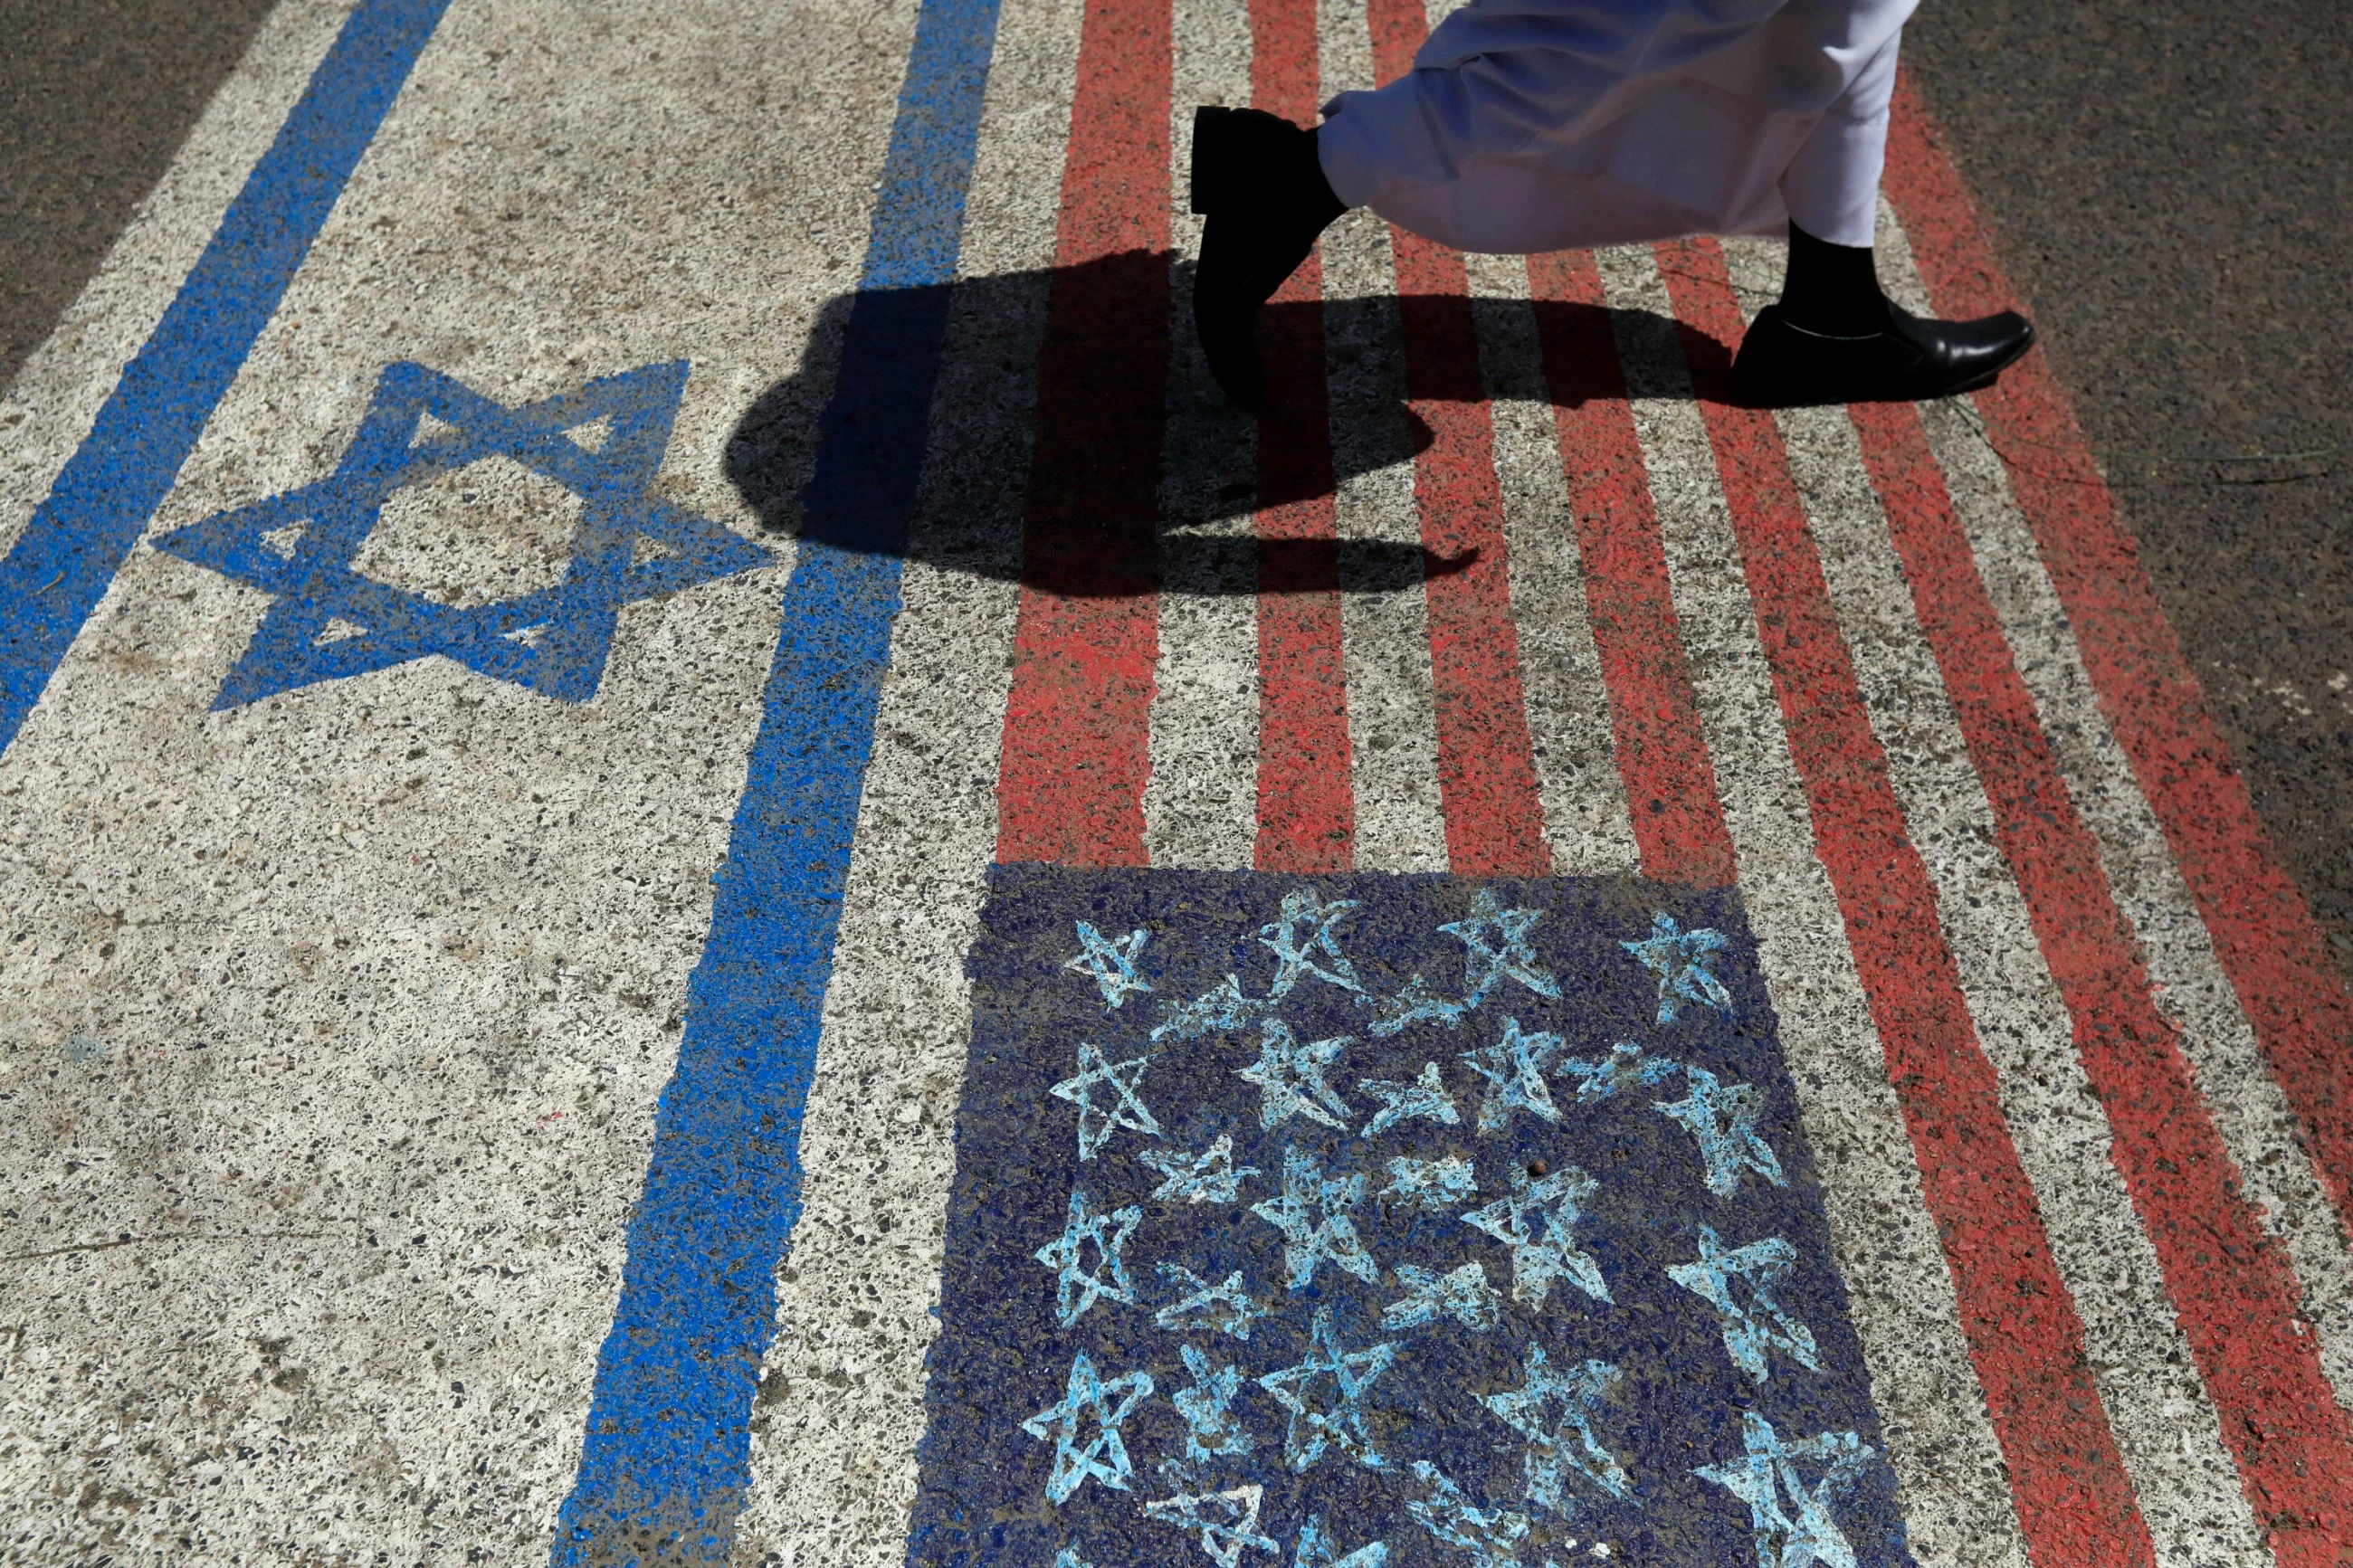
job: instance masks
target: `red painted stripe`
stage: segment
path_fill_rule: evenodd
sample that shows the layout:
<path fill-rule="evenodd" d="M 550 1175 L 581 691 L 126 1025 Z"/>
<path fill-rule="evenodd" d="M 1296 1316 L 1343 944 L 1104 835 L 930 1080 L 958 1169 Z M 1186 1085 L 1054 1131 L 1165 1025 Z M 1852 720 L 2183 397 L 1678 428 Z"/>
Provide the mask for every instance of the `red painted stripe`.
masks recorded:
<path fill-rule="evenodd" d="M 1149 770 L 1148 720 L 1157 657 L 1156 533 L 1170 310 L 1168 274 L 1171 0 L 1088 0 L 1082 28 L 1051 289 L 1039 374 L 1037 432 L 1025 504 L 1024 573 L 998 783 L 999 861 L 1035 860 L 1089 866 L 1144 866 L 1143 798 Z"/>
<path fill-rule="evenodd" d="M 1276 295 L 1262 324 L 1261 343 L 1268 386 L 1259 426 L 1258 471 L 1260 734 L 1256 867 L 1262 871 L 1340 872 L 1353 868 L 1355 805 L 1346 698 L 1319 256 L 1312 255 Z M 1314 121 L 1317 103 L 1318 45 L 1314 0 L 1251 0 L 1254 105 L 1302 123 Z"/>
<path fill-rule="evenodd" d="M 2049 361 L 2038 351 L 1975 398 L 2073 631 L 2102 710 L 2154 811 L 2268 1065 L 2294 1110 L 2341 1218 L 2353 1227 L 2353 1001 L 2310 911 L 2282 866 L 2231 758 Z M 1923 277 L 1940 313 L 1967 316 L 2003 308 L 2015 299 L 1977 213 L 1907 78 L 1899 82 L 1883 186 L 1903 219 Z"/>
<path fill-rule="evenodd" d="M 2074 810 L 2032 699 L 2017 669 L 1914 407 L 1870 404 L 1851 410 L 1918 614 L 1994 814 L 1997 839 L 2022 892 L 2044 957 L 2070 1010 L 2078 1054 L 2116 1133 L 2111 1151 L 2146 1227 L 2249 1498 L 2283 1568 L 2340 1562 L 2353 1516 L 2353 1424 L 2337 1405 L 2299 1306 L 2293 1268 L 2240 1191 L 2238 1172 L 2198 1092 L 2174 1029 L 2157 1010 L 2131 929 L 2115 904 L 2095 841 Z"/>
<path fill-rule="evenodd" d="M 1462 875 L 1546 875 L 1551 870 L 1528 728 L 1515 627 L 1511 616 L 1507 551 L 1491 413 L 1482 375 L 1465 267 L 1460 254 L 1392 227 L 1393 253 L 1406 362 L 1408 405 L 1432 433 L 1433 440 L 1415 459 L 1416 495 L 1425 551 L 1467 565 L 1426 580 L 1441 800 L 1451 869 Z M 1421 0 L 1369 0 L 1368 12 L 1377 77 L 1385 82 L 1407 69 L 1427 27 Z"/>
<path fill-rule="evenodd" d="M 1615 753 L 1628 801 L 1643 874 L 1660 880 L 1724 886 L 1736 879 L 1734 853 L 1682 643 L 1663 548 L 1598 268 L 1589 251 L 1530 256 L 1527 265 L 1542 356 L 1556 416 L 1563 468 L 1570 491 L 1588 613 L 1611 711 Z"/>
<path fill-rule="evenodd" d="M 2004 1457 L 2028 1549 L 2038 1567 L 2154 1563 L 2152 1547 L 2086 1361 L 2082 1323 L 2052 1256 L 2039 1208 L 2000 1111 L 1995 1073 L 1977 1037 L 1937 915 L 1933 885 L 1908 833 L 1875 739 L 1772 416 L 1726 403 L 1730 351 L 1743 329 L 1720 249 L 1710 240 L 1659 247 L 1712 443 L 1793 758 L 1809 802 L 1819 856 L 1830 875 L 1954 1280 L 1963 1326 Z"/>

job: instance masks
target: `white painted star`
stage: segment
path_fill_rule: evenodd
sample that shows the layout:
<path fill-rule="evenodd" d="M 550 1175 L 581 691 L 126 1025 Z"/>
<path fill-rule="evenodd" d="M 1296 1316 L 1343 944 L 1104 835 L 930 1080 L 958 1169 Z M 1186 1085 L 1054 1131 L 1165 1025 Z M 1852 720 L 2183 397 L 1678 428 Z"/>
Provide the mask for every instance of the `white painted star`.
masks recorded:
<path fill-rule="evenodd" d="M 1237 1167 L 1233 1162 L 1231 1135 L 1221 1135 L 1199 1156 L 1189 1156 L 1178 1152 L 1154 1150 L 1137 1157 L 1144 1163 L 1162 1172 L 1166 1179 L 1152 1192 L 1154 1199 L 1181 1200 L 1193 1204 L 1238 1202 L 1243 1178 L 1261 1173 L 1256 1167 Z"/>
<path fill-rule="evenodd" d="M 1363 1244 L 1349 1214 L 1362 1200 L 1366 1178 L 1356 1173 L 1341 1180 L 1325 1181 L 1312 1156 L 1294 1146 L 1286 1146 L 1282 1196 L 1253 1205 L 1250 1212 L 1283 1232 L 1290 1289 L 1296 1291 L 1312 1283 L 1318 1266 L 1325 1260 L 1369 1283 L 1377 1279 L 1378 1268 Z"/>
<path fill-rule="evenodd" d="M 1302 1044 L 1282 1019 L 1271 1018 L 1263 1022 L 1261 1058 L 1250 1067 L 1235 1071 L 1237 1076 L 1261 1088 L 1260 1116 L 1261 1128 L 1273 1128 L 1296 1114 L 1344 1131 L 1352 1110 L 1325 1082 L 1324 1073 L 1354 1038 L 1345 1036 Z"/>
<path fill-rule="evenodd" d="M 1453 1480 L 1428 1460 L 1417 1460 L 1411 1468 L 1424 1488 L 1423 1497 L 1407 1501 L 1408 1512 L 1436 1539 L 1470 1553 L 1473 1568 L 1517 1568 L 1517 1549 L 1530 1530 L 1530 1519 L 1517 1511 L 1497 1508 L 1482 1510 L 1472 1507 Z"/>
<path fill-rule="evenodd" d="M 1598 1184 L 1580 1169 L 1568 1165 L 1535 1182 L 1515 1165 L 1509 1195 L 1460 1217 L 1513 1248 L 1514 1300 L 1540 1308 L 1556 1279 L 1565 1278 L 1595 1299 L 1608 1303 L 1611 1298 L 1597 1260 L 1578 1247 L 1573 1230 L 1585 1204 L 1598 1189 Z"/>
<path fill-rule="evenodd" d="M 1366 1390 L 1394 1361 L 1395 1346 L 1385 1342 L 1360 1352 L 1343 1352 L 1335 1334 L 1329 1308 L 1318 1308 L 1312 1321 L 1310 1354 L 1297 1365 L 1259 1377 L 1257 1384 L 1290 1413 L 1285 1446 L 1286 1460 L 1295 1471 L 1305 1471 L 1332 1446 L 1367 1468 L 1386 1467 L 1368 1429 L 1362 1402 Z M 1318 1384 L 1327 1377 L 1332 1386 L 1326 1394 Z"/>
<path fill-rule="evenodd" d="M 1045 1492 L 1049 1500 L 1058 1505 L 1068 1500 L 1090 1478 L 1117 1490 L 1127 1490 L 1133 1468 L 1119 1429 L 1136 1405 L 1153 1392 L 1153 1379 L 1141 1370 L 1104 1383 L 1084 1352 L 1074 1357 L 1062 1401 L 1022 1422 L 1022 1431 L 1040 1441 L 1053 1440 L 1056 1448 Z M 1090 1415 L 1096 1426 L 1093 1436 L 1080 1442 L 1082 1418 Z"/>
<path fill-rule="evenodd" d="M 1609 1056 L 1595 1062 L 1573 1058 L 1562 1060 L 1558 1070 L 1579 1079 L 1575 1099 L 1580 1106 L 1599 1103 L 1620 1092 L 1651 1088 L 1669 1079 L 1681 1070 L 1681 1064 L 1667 1058 L 1645 1056 L 1641 1046 L 1628 1041 L 1616 1043 Z"/>
<path fill-rule="evenodd" d="M 1141 1208 L 1130 1205 L 1110 1213 L 1091 1213 L 1086 1193 L 1074 1189 L 1070 1195 L 1066 1226 L 1062 1236 L 1033 1255 L 1041 1265 L 1058 1271 L 1057 1306 L 1061 1327 L 1068 1328 L 1100 1299 L 1135 1305 L 1132 1284 L 1120 1253 L 1142 1215 Z M 1082 1267 L 1083 1249 L 1092 1244 L 1097 1258 L 1092 1270 Z"/>
<path fill-rule="evenodd" d="M 1423 975 L 1417 972 L 1398 993 L 1380 1001 L 1377 1018 L 1368 1027 L 1376 1037 L 1390 1037 L 1419 1023 L 1439 1022 L 1451 1028 L 1458 1028 L 1472 1005 L 1461 1000 L 1445 997 L 1432 992 Z"/>
<path fill-rule="evenodd" d="M 1545 1077 L 1565 1050 L 1561 1037 L 1547 1033 L 1524 1034 L 1517 1018 L 1507 1018 L 1503 1037 L 1495 1044 L 1461 1054 L 1461 1058 L 1488 1082 L 1481 1105 L 1478 1126 L 1482 1136 L 1506 1131 L 1515 1110 L 1525 1110 L 1556 1124 L 1561 1119 Z"/>
<path fill-rule="evenodd" d="M 1109 1009 L 1120 1009 L 1128 994 L 1149 993 L 1153 988 L 1139 976 L 1134 964 L 1148 938 L 1147 931 L 1136 929 L 1124 937 L 1106 937 L 1085 921 L 1074 922 L 1082 951 L 1061 965 L 1065 970 L 1090 974 L 1097 984 Z"/>
<path fill-rule="evenodd" d="M 1230 1409 L 1240 1384 L 1240 1371 L 1232 1364 L 1214 1370 L 1207 1355 L 1190 1343 L 1180 1347 L 1182 1359 L 1195 1381 L 1193 1386 L 1172 1394 L 1172 1402 L 1188 1427 L 1184 1453 L 1189 1460 L 1207 1461 L 1222 1455 L 1238 1456 L 1250 1452 L 1256 1444 Z"/>
<path fill-rule="evenodd" d="M 1391 1180 L 1379 1195 L 1397 1198 L 1415 1208 L 1429 1210 L 1449 1208 L 1477 1193 L 1473 1164 L 1466 1158 L 1448 1156 L 1434 1161 L 1403 1155 L 1388 1161 Z"/>
<path fill-rule="evenodd" d="M 1515 982 L 1548 999 L 1559 999 L 1561 992 L 1557 980 L 1536 962 L 1528 936 L 1544 913 L 1538 910 L 1501 907 L 1491 890 L 1482 886 L 1473 893 L 1471 912 L 1464 920 L 1439 927 L 1465 943 L 1465 1003 L 1475 1008 L 1505 979 Z"/>
<path fill-rule="evenodd" d="M 1698 1468 L 1692 1473 L 1728 1489 L 1750 1507 L 1757 1568 L 1856 1568 L 1856 1554 L 1831 1511 L 1831 1503 L 1876 1455 L 1853 1431 L 1822 1434 L 1811 1438 L 1785 1443 L 1764 1416 L 1750 1411 L 1743 1414 L 1744 1455 L 1716 1465 Z M 1820 1479 L 1809 1486 L 1799 1468 L 1799 1460 L 1822 1463 Z M 1784 1496 L 1796 1515 L 1783 1506 Z"/>
<path fill-rule="evenodd" d="M 1163 1003 L 1161 1019 L 1150 1033 L 1155 1043 L 1172 1036 L 1181 1042 L 1210 1034 L 1235 1031 L 1271 1016 L 1278 1005 L 1272 999 L 1252 998 L 1242 992 L 1237 976 L 1229 974 L 1214 988 L 1189 1002 L 1178 1004 Z"/>
<path fill-rule="evenodd" d="M 1357 900 L 1339 899 L 1324 904 L 1309 889 L 1296 888 L 1284 894 L 1279 920 L 1261 928 L 1260 942 L 1276 954 L 1280 966 L 1269 991 L 1269 999 L 1279 1000 L 1288 995 L 1303 978 L 1310 976 L 1361 995 L 1364 990 L 1351 962 L 1341 950 L 1334 928 L 1340 920 L 1361 906 Z"/>
<path fill-rule="evenodd" d="M 1794 1247 L 1783 1237 L 1772 1237 L 1726 1251 L 1711 1226 L 1699 1226 L 1700 1257 L 1695 1262 L 1668 1267 L 1666 1273 L 1675 1283 L 1704 1299 L 1716 1311 L 1727 1352 L 1734 1363 L 1759 1384 L 1767 1378 L 1767 1352 L 1778 1348 L 1808 1370 L 1820 1371 L 1817 1344 L 1808 1326 L 1779 1306 L 1772 1289 L 1788 1276 L 1797 1258 Z M 1747 1284 L 1752 1305 L 1741 1306 L 1731 1288 L 1736 1277 Z"/>
<path fill-rule="evenodd" d="M 1563 1518 L 1573 1517 L 1578 1496 L 1567 1489 L 1572 1475 L 1615 1499 L 1630 1494 L 1631 1481 L 1620 1461 L 1598 1438 L 1591 1426 L 1595 1410 L 1619 1384 L 1622 1374 L 1610 1364 L 1594 1359 L 1559 1372 L 1551 1367 L 1541 1346 L 1528 1347 L 1522 1388 L 1484 1397 L 1481 1402 L 1529 1441 L 1523 1461 L 1527 1499 Z"/>
<path fill-rule="evenodd" d="M 1145 1516 L 1188 1531 L 1198 1531 L 1200 1547 L 1221 1568 L 1236 1568 L 1245 1549 L 1280 1555 L 1277 1542 L 1259 1532 L 1257 1526 L 1263 1488 L 1254 1484 L 1218 1492 L 1179 1496 L 1144 1504 Z"/>
<path fill-rule="evenodd" d="M 1684 1004 L 1701 1004 L 1727 1015 L 1734 1009 L 1731 994 L 1708 967 L 1715 953 L 1729 948 L 1729 940 L 1720 931 L 1704 928 L 1683 931 L 1672 917 L 1662 912 L 1653 915 L 1652 934 L 1649 938 L 1620 943 L 1658 978 L 1657 1022 L 1662 1026 L 1675 1023 Z"/>
<path fill-rule="evenodd" d="M 1398 1266 L 1396 1279 L 1408 1289 L 1408 1296 L 1384 1309 L 1381 1326 L 1391 1331 L 1427 1324 L 1444 1315 L 1477 1331 L 1493 1329 L 1500 1319 L 1500 1298 L 1486 1279 L 1482 1266 L 1474 1260 L 1442 1275 L 1410 1265 Z"/>
<path fill-rule="evenodd" d="M 1385 1108 L 1367 1121 L 1358 1136 L 1368 1139 L 1406 1119 L 1423 1118 L 1451 1126 L 1459 1121 L 1457 1107 L 1443 1087 L 1436 1062 L 1427 1061 L 1419 1077 L 1413 1080 L 1359 1079 L 1358 1089 L 1383 1101 Z"/>
<path fill-rule="evenodd" d="M 1213 1286 L 1180 1265 L 1164 1262 L 1156 1267 L 1161 1277 L 1176 1282 L 1191 1293 L 1156 1310 L 1155 1321 L 1164 1330 L 1181 1332 L 1195 1327 L 1207 1328 L 1246 1342 L 1250 1339 L 1251 1322 L 1273 1315 L 1255 1304 L 1244 1288 L 1240 1271 L 1232 1271 L 1224 1282 Z"/>
<path fill-rule="evenodd" d="M 1753 1084 L 1724 1084 L 1704 1068 L 1686 1066 L 1687 1097 L 1676 1102 L 1652 1102 L 1655 1109 L 1684 1126 L 1694 1136 L 1704 1168 L 1704 1183 L 1716 1196 L 1729 1198 L 1738 1189 L 1743 1172 L 1753 1171 L 1777 1187 L 1788 1185 L 1777 1155 L 1755 1126 L 1766 1108 L 1763 1094 Z"/>
<path fill-rule="evenodd" d="M 1093 1045 L 1082 1041 L 1078 1047 L 1076 1076 L 1053 1085 L 1048 1092 L 1079 1107 L 1079 1159 L 1092 1161 L 1119 1127 L 1157 1136 L 1162 1130 L 1136 1090 L 1150 1058 L 1142 1057 L 1112 1065 Z M 1098 1103 L 1098 1091 L 1108 1095 L 1108 1103 Z"/>

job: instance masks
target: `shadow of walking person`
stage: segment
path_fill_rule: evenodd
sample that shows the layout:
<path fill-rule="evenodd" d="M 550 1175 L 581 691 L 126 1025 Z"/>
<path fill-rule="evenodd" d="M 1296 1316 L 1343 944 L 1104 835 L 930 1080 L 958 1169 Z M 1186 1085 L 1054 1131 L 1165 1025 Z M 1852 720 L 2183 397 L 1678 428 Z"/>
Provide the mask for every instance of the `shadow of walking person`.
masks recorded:
<path fill-rule="evenodd" d="M 1399 318 L 1415 301 L 1380 296 L 1269 305 L 1261 334 L 1270 350 L 1322 361 L 1294 370 L 1330 381 L 1331 463 L 1261 462 L 1258 425 L 1215 391 L 1188 329 L 1190 264 L 1137 250 L 1072 267 L 986 275 L 938 288 L 840 294 L 814 319 L 799 372 L 768 388 L 743 413 L 725 449 L 725 473 L 766 531 L 854 552 L 892 555 L 1078 598 L 1153 591 L 1238 595 L 1324 582 L 1356 593 L 1396 593 L 1471 567 L 1476 552 L 1444 556 L 1409 540 L 1251 538 L 1247 521 L 1262 510 L 1326 500 L 1356 481 L 1393 468 L 1410 491 L 1412 460 L 1430 447 L 1433 434 L 1409 405 Z M 1424 401 L 1481 401 L 1493 395 L 1577 402 L 1615 390 L 1615 370 L 1560 389 L 1472 377 L 1414 388 Z M 1525 300 L 1473 300 L 1483 343 L 1529 322 Z M 920 478 L 905 469 L 908 450 L 923 451 Z M 1592 310 L 1543 302 L 1535 312 Z"/>

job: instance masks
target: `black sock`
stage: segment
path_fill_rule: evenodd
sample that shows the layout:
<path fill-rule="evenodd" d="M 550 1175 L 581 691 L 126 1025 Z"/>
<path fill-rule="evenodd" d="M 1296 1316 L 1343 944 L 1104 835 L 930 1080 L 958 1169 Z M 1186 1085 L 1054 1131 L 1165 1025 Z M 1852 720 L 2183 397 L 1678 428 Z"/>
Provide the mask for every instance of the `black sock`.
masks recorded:
<path fill-rule="evenodd" d="M 1837 246 L 1810 235 L 1793 222 L 1788 226 L 1788 255 L 1779 308 L 1791 324 L 1810 332 L 1832 336 L 1868 336 L 1886 326 L 1884 299 L 1876 278 L 1873 247 Z"/>

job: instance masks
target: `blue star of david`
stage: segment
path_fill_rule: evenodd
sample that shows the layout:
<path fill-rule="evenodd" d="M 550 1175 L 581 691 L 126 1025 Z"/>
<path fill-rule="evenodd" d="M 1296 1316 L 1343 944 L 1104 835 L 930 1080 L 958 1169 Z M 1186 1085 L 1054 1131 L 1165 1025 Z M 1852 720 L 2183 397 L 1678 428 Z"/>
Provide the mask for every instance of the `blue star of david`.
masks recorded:
<path fill-rule="evenodd" d="M 649 489 L 665 451 L 690 367 L 682 361 L 646 365 L 550 398 L 510 408 L 418 363 L 396 362 L 381 373 L 368 411 L 337 469 L 326 479 L 177 530 L 156 540 L 159 548 L 276 596 L 214 701 L 216 711 L 320 681 L 355 676 L 438 653 L 486 675 L 566 701 L 587 700 L 599 687 L 621 605 L 670 594 L 771 562 L 772 553 L 708 519 L 656 498 Z M 368 578 L 352 566 L 393 493 L 501 454 L 575 493 L 584 502 L 564 581 L 551 587 L 473 607 L 453 605 Z M 593 451 L 566 432 L 601 419 L 608 422 L 608 437 Z M 448 426 L 420 437 L 427 414 Z"/>

